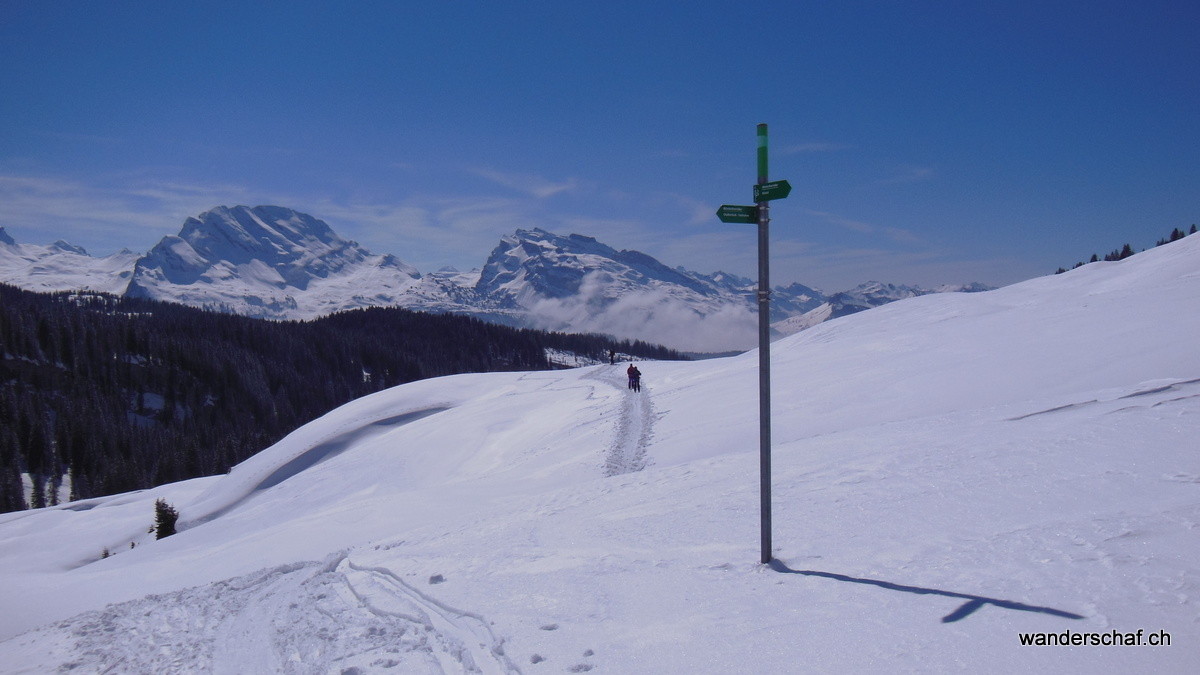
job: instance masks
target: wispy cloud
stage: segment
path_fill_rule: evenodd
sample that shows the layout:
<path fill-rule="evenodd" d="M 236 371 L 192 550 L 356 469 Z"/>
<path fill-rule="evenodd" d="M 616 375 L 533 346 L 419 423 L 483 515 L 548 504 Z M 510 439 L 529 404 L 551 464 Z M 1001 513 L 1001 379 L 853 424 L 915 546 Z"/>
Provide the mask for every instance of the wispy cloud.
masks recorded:
<path fill-rule="evenodd" d="M 810 142 L 806 143 L 792 145 L 773 150 L 774 153 L 782 155 L 788 155 L 812 153 L 833 152 L 849 149 L 854 146 L 842 143 L 824 142 Z"/>
<path fill-rule="evenodd" d="M 471 171 L 479 176 L 502 186 L 540 199 L 544 199 L 560 193 L 576 190 L 579 186 L 577 180 L 573 178 L 557 181 L 550 180 L 537 175 L 508 172 L 503 172 L 485 168 L 476 168 Z"/>
<path fill-rule="evenodd" d="M 685 215 L 684 222 L 690 225 L 696 225 L 711 224 L 715 222 L 717 207 L 711 202 L 697 199 L 684 195 L 672 193 L 666 196 L 680 207 Z"/>
<path fill-rule="evenodd" d="M 912 166 L 902 166 L 891 176 L 878 181 L 879 184 L 900 184 L 920 182 L 930 180 L 936 176 L 934 169 L 926 167 Z"/>
<path fill-rule="evenodd" d="M 901 243 L 915 243 L 921 240 L 912 231 L 901 228 L 876 225 L 862 221 L 848 218 L 832 213 L 806 209 L 808 214 L 822 219 L 829 223 L 861 234 L 872 235 L 881 235 L 894 242 Z"/>
<path fill-rule="evenodd" d="M 447 264 L 468 268 L 479 265 L 501 236 L 522 227 L 555 227 L 564 221 L 547 213 L 537 193 L 503 198 L 439 197 L 414 194 L 392 202 L 356 196 L 338 199 L 326 195 L 265 193 L 236 185 L 172 180 L 138 174 L 108 176 L 88 182 L 63 177 L 0 172 L 0 221 L 19 242 L 44 243 L 61 238 L 103 256 L 125 246 L 145 252 L 163 236 L 176 233 L 186 219 L 219 205 L 281 205 L 302 210 L 326 221 L 341 235 L 358 241 L 375 253 L 392 253 L 421 269 L 435 269 Z"/>
<path fill-rule="evenodd" d="M 989 259 L 964 259 L 961 254 L 950 250 L 929 248 L 913 251 L 900 251 L 888 248 L 823 246 L 819 247 L 803 247 L 790 253 L 780 246 L 772 264 L 782 277 L 793 278 L 828 292 L 846 290 L 869 280 L 924 286 L 930 288 L 949 283 L 966 283 L 976 281 L 993 284 L 1009 283 L 1018 279 L 1014 274 L 1021 266 L 1014 260 L 1001 257 Z"/>
<path fill-rule="evenodd" d="M 86 144 L 92 144 L 104 146 L 115 146 L 125 142 L 124 139 L 112 136 L 52 131 L 34 131 L 34 135 L 40 136 L 45 138 L 77 144 L 81 143 Z"/>
<path fill-rule="evenodd" d="M 650 158 L 675 159 L 687 159 L 692 157 L 694 153 L 680 149 L 666 149 L 650 153 Z"/>
<path fill-rule="evenodd" d="M 519 228 L 546 227 L 547 218 L 537 201 L 526 198 L 514 199 L 436 198 L 424 196 L 411 196 L 398 203 L 382 203 L 358 200 L 296 199 L 286 203 L 323 219 L 342 235 L 359 241 L 375 253 L 391 253 L 426 272 L 449 264 L 464 270 L 479 266 L 501 237 Z"/>
<path fill-rule="evenodd" d="M 120 247 L 149 248 L 156 240 L 179 226 L 186 217 L 223 202 L 248 197 L 248 191 L 236 186 L 198 186 L 152 179 L 118 179 L 105 184 L 89 183 L 59 177 L 0 173 L 0 223 L 24 235 L 25 242 L 42 243 L 45 238 L 61 238 L 103 254 Z"/>
<path fill-rule="evenodd" d="M 696 272 L 709 273 L 721 271 L 743 275 L 753 275 L 757 264 L 757 250 L 756 227 L 752 225 L 731 225 L 726 229 L 672 237 L 660 242 L 659 246 L 646 250 L 669 266 L 682 265 Z"/>

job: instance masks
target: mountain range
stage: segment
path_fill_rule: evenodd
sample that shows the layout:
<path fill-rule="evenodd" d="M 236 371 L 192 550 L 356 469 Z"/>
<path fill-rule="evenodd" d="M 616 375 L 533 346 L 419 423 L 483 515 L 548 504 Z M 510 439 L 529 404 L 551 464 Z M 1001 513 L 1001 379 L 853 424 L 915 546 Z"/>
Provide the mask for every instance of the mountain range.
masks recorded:
<path fill-rule="evenodd" d="M 601 332 L 620 337 L 657 342 L 690 351 L 741 350 L 755 343 L 756 327 L 755 281 L 722 272 L 703 274 L 667 265 L 642 252 L 616 249 L 579 233 L 563 236 L 538 228 L 522 229 L 502 238 L 479 270 L 464 273 L 448 268 L 426 275 L 392 255 L 378 255 L 341 236 L 319 218 L 280 206 L 221 206 L 187 219 L 178 235 L 168 235 L 143 256 L 126 250 L 106 257 L 92 257 L 82 248 L 60 241 L 50 245 L 19 244 L 0 227 L 0 281 L 36 291 L 89 289 L 268 319 L 310 319 L 343 310 L 372 306 L 396 306 L 423 311 L 463 314 L 515 326 L 577 332 Z M 870 282 L 848 291 L 827 295 L 801 284 L 775 287 L 772 294 L 772 320 L 778 334 L 788 335 L 826 320 L 901 299 L 935 292 L 988 290 L 980 284 L 932 289 Z"/>

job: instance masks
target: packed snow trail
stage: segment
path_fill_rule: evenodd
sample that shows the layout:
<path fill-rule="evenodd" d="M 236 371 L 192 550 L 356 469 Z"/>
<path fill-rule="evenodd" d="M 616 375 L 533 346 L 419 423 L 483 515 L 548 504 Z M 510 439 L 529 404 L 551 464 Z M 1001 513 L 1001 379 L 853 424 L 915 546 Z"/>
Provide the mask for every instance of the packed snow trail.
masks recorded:
<path fill-rule="evenodd" d="M 646 391 L 632 391 L 626 385 L 626 377 L 623 366 L 617 365 L 599 368 L 584 377 L 607 383 L 623 392 L 615 437 L 605 456 L 605 476 L 614 476 L 643 470 L 648 465 L 647 450 L 652 435 L 653 409 Z"/>

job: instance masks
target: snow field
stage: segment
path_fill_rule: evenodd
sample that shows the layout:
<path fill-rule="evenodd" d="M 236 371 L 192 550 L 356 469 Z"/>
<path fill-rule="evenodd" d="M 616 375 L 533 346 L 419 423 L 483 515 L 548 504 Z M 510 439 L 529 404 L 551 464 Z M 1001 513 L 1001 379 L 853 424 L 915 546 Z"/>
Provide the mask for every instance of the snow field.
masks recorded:
<path fill-rule="evenodd" d="M 640 396 L 625 391 L 622 365 L 555 372 L 460 376 L 414 383 L 358 400 L 324 416 L 221 477 L 0 518 L 0 605 L 21 608 L 0 618 L 0 671 L 167 672 L 891 672 L 895 671 L 1194 672 L 1200 668 L 1200 455 L 1200 356 L 1187 341 L 1200 330 L 1200 238 L 1189 238 L 1117 263 L 1099 264 L 983 294 L 925 296 L 829 322 L 773 346 L 775 567 L 758 565 L 757 355 L 694 363 L 639 363 L 647 385 Z M 1025 647 L 1019 633 L 1136 631 L 1169 631 L 1173 644 L 1162 647 Z M 96 561 L 100 547 L 144 535 L 159 495 L 179 506 L 185 530 Z"/>

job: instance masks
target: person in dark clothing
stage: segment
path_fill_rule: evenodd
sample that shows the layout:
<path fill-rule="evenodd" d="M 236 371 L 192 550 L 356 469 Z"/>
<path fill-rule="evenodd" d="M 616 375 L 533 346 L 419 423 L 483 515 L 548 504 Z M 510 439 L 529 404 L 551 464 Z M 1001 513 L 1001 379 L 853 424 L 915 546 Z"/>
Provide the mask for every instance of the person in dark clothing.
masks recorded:
<path fill-rule="evenodd" d="M 614 349 L 610 349 L 610 365 L 615 365 L 615 359 L 616 353 Z"/>
<path fill-rule="evenodd" d="M 627 370 L 628 380 L 628 388 L 634 391 L 640 391 L 640 380 L 641 374 L 639 369 L 631 363 Z"/>

